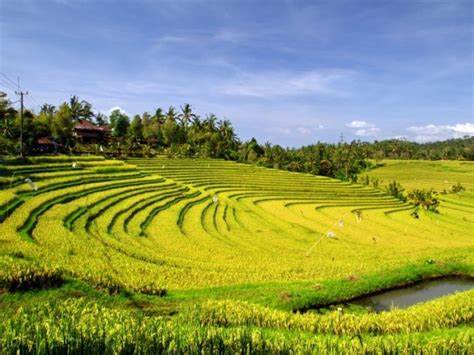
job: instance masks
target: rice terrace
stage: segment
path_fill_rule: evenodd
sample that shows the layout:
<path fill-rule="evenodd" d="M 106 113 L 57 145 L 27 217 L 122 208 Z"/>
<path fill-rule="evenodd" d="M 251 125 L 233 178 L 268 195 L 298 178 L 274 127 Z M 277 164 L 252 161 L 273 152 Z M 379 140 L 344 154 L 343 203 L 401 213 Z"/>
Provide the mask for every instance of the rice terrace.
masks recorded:
<path fill-rule="evenodd" d="M 143 340 L 136 351 L 170 350 L 174 341 L 185 350 L 211 349 L 288 351 L 296 347 L 303 352 L 319 349 L 364 351 L 383 346 L 388 350 L 402 350 L 406 347 L 451 347 L 454 339 L 458 351 L 467 350 L 472 336 L 473 291 L 463 292 L 401 310 L 379 313 L 328 308 L 327 313 L 292 313 L 288 311 L 346 301 L 361 295 L 429 278 L 450 274 L 472 275 L 472 225 L 474 164 L 467 162 L 452 163 L 445 173 L 439 173 L 439 181 L 464 173 L 466 190 L 459 194 L 446 194 L 439 214 L 422 213 L 418 220 L 411 217 L 412 206 L 371 187 L 303 173 L 294 173 L 222 160 L 160 157 L 110 160 L 94 156 L 32 157 L 27 165 L 4 161 L 3 170 L 7 187 L 2 192 L 1 251 L 2 283 L 13 292 L 2 295 L 1 303 L 10 307 L 25 302 L 23 288 L 45 288 L 28 296 L 27 307 L 15 312 L 2 308 L 10 319 L 2 324 L 2 346 L 6 350 L 16 347 L 44 351 L 52 345 L 58 350 L 65 346 L 95 346 L 99 338 L 104 347 L 125 352 L 136 336 Z M 446 162 L 400 162 L 408 167 L 420 165 L 442 167 Z M 37 317 L 40 327 L 31 329 L 24 323 L 25 316 Z M 62 301 L 33 306 L 35 298 Z M 102 313 L 89 327 L 83 329 L 95 312 Z M 372 170 L 374 174 L 390 168 L 389 164 Z M 51 322 L 55 329 L 52 333 L 42 326 Z M 69 319 L 69 312 L 78 312 L 78 318 Z M 26 175 L 34 181 L 34 186 L 24 181 Z M 106 325 L 109 321 L 115 324 L 109 331 Z M 138 326 L 137 319 L 150 327 Z M 63 328 L 71 333 L 64 338 Z"/>
<path fill-rule="evenodd" d="M 474 168 L 473 67 L 474 1 L 269 0 L 253 1 L 172 0 L 143 1 L 1 0 L 0 5 L 0 354 L 474 354 Z"/>

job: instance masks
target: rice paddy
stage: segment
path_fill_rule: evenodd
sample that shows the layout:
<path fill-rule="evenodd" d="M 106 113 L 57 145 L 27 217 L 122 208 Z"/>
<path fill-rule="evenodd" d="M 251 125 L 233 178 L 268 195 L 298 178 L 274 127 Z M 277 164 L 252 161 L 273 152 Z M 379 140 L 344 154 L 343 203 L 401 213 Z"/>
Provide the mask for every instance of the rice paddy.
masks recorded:
<path fill-rule="evenodd" d="M 264 168 L 222 160 L 159 157 L 151 159 L 106 160 L 99 157 L 37 157 L 28 166 L 4 162 L 1 167 L 0 218 L 0 262 L 7 271 L 0 274 L 0 287 L 11 290 L 34 289 L 45 280 L 43 288 L 60 287 L 65 282 L 79 282 L 101 293 L 138 296 L 157 307 L 171 307 L 179 314 L 169 319 L 86 302 L 60 301 L 18 311 L 9 322 L 0 326 L 0 353 L 16 350 L 47 352 L 52 343 L 60 349 L 70 343 L 70 349 L 92 349 L 100 344 L 106 352 L 135 351 L 206 352 L 265 351 L 328 352 L 340 350 L 369 351 L 386 345 L 387 351 L 409 351 L 423 348 L 465 351 L 472 350 L 472 325 L 474 304 L 471 290 L 403 310 L 374 314 L 365 312 L 345 314 L 329 309 L 327 314 L 290 314 L 315 305 L 325 305 L 425 278 L 449 274 L 473 275 L 474 255 L 474 164 L 465 162 L 390 162 L 367 173 L 384 181 L 396 178 L 405 188 L 428 187 L 439 189 L 460 182 L 467 190 L 443 195 L 439 213 L 422 212 L 419 219 L 412 218 L 413 206 L 389 196 L 383 190 L 324 177 Z M 34 316 L 44 344 L 24 341 L 18 337 L 33 331 L 22 319 Z M 118 325 L 116 333 L 104 325 L 103 334 L 91 324 L 94 311 Z M 57 335 L 48 335 L 41 327 L 52 322 Z M 162 332 L 161 342 L 152 340 L 152 332 Z M 79 329 L 86 325 L 81 344 L 77 339 Z M 71 321 L 65 314 L 82 314 Z M 140 346 L 132 341 L 138 337 L 144 341 Z M 53 320 L 55 311 L 60 313 L 57 324 Z M 136 317 L 146 317 L 141 327 Z"/>

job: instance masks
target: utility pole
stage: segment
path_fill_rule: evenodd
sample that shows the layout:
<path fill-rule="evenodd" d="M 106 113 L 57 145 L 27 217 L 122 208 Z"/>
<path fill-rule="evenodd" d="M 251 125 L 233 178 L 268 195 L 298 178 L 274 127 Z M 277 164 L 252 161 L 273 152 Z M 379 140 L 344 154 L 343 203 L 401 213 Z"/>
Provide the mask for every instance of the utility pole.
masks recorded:
<path fill-rule="evenodd" d="M 23 158 L 24 156 L 23 136 L 23 121 L 24 101 L 24 95 L 28 95 L 28 92 L 25 92 L 21 91 L 18 87 L 18 91 L 15 91 L 15 94 L 20 96 L 20 157 Z"/>

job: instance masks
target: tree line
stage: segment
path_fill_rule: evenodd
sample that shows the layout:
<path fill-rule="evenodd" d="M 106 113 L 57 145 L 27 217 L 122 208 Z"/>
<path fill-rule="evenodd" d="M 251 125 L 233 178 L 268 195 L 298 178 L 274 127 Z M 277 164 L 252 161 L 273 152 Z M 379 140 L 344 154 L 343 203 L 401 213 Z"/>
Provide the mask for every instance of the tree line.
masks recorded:
<path fill-rule="evenodd" d="M 429 143 L 417 143 L 404 140 L 389 140 L 370 142 L 353 141 L 334 144 L 320 142 L 298 148 L 286 148 L 268 143 L 261 144 L 254 138 L 242 142 L 237 136 L 231 122 L 225 119 L 220 119 L 213 114 L 201 117 L 194 112 L 188 103 L 177 109 L 171 106 L 166 110 L 159 108 L 153 113 L 145 113 L 131 117 L 119 110 L 113 110 L 109 116 L 94 112 L 92 105 L 76 96 L 72 96 L 69 101 L 61 103 L 58 107 L 45 103 L 37 113 L 32 110 L 25 110 L 23 117 L 23 137 L 26 153 L 34 155 L 36 143 L 40 137 L 49 137 L 58 144 L 57 152 L 74 154 L 85 152 L 120 156 L 135 155 L 152 156 L 158 154 L 219 158 L 256 164 L 268 167 L 308 173 L 355 181 L 358 173 L 373 166 L 378 159 L 443 159 L 474 160 L 474 137 L 469 137 Z M 5 93 L 0 93 L 0 155 L 16 155 L 19 150 L 20 114 L 12 105 Z M 86 121 L 110 129 L 110 136 L 95 144 L 83 144 L 73 135 L 75 123 Z"/>

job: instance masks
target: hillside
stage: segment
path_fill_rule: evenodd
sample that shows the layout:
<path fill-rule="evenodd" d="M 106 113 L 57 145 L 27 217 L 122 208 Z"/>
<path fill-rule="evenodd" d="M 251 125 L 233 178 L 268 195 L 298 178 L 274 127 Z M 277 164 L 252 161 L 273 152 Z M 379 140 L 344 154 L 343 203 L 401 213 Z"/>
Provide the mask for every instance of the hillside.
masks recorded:
<path fill-rule="evenodd" d="M 367 175 L 373 178 L 378 178 L 381 186 L 385 185 L 394 180 L 400 182 L 402 186 L 408 189 L 413 189 L 417 188 L 428 189 L 432 188 L 440 192 L 444 190 L 449 191 L 452 185 L 459 183 L 470 191 L 474 191 L 474 162 L 470 161 L 448 161 L 444 160 L 435 161 L 413 160 L 383 160 L 378 167 L 368 172 Z"/>
<path fill-rule="evenodd" d="M 427 277 L 456 273 L 472 275 L 474 234 L 472 216 L 474 201 L 471 164 L 462 163 L 404 162 L 402 167 L 393 161 L 371 171 L 371 175 L 388 181 L 396 170 L 398 180 L 410 187 L 415 186 L 413 174 L 427 185 L 434 181 L 429 169 L 436 169 L 436 179 L 460 182 L 468 188 L 462 193 L 445 195 L 439 214 L 423 212 L 418 220 L 409 215 L 413 206 L 388 196 L 381 190 L 324 177 L 265 168 L 221 160 L 158 157 L 153 159 L 106 160 L 99 157 L 36 157 L 26 166 L 7 161 L 2 165 L 3 187 L 0 197 L 0 261 L 7 271 L 1 275 L 4 287 L 16 290 L 40 288 L 58 287 L 62 299 L 79 287 L 85 298 L 106 306 L 103 311 L 108 314 L 111 301 L 122 310 L 122 300 L 104 300 L 101 292 L 129 297 L 146 305 L 147 312 L 160 315 L 178 313 L 173 322 L 193 313 L 179 311 L 193 304 L 203 308 L 196 317 L 207 325 L 221 326 L 222 317 L 230 317 L 228 322 L 240 326 L 248 323 L 239 319 L 241 311 L 268 320 L 269 327 L 287 327 L 273 317 L 290 317 L 273 309 L 292 310 L 328 304 Z M 441 313 L 432 326 L 420 326 L 409 331 L 434 331 L 468 323 L 472 318 L 472 302 L 467 301 L 470 292 L 419 306 L 422 319 L 433 317 L 427 309 L 447 301 L 446 311 L 457 313 L 467 306 L 471 311 L 453 320 L 453 314 Z M 368 315 L 366 322 L 389 322 L 385 317 L 410 317 L 411 309 L 390 316 Z M 317 320 L 306 314 L 292 333 L 312 331 L 308 326 Z M 355 334 L 345 321 L 341 333 L 326 329 L 315 331 L 337 335 Z M 452 330 L 461 337 L 472 335 L 471 330 Z M 87 308 L 89 304 L 73 303 L 71 310 Z M 423 343 L 425 335 L 415 340 L 404 337 L 403 341 Z M 320 318 L 321 327 L 335 315 L 330 311 L 328 318 Z M 0 295 L 0 305 L 12 302 Z M 387 341 L 371 339 L 375 347 Z M 42 297 L 55 299 L 48 289 Z M 331 339 L 335 348 L 343 340 Z M 379 334 L 392 332 L 384 327 Z M 130 318 L 127 314 L 109 316 Z M 225 299 L 224 303 L 206 303 Z"/>

